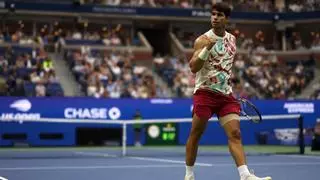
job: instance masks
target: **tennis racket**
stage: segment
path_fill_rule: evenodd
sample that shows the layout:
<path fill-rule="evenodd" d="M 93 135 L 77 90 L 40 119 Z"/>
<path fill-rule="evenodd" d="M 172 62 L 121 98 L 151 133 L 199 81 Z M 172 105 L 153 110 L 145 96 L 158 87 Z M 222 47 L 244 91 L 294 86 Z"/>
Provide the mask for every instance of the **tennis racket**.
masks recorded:
<path fill-rule="evenodd" d="M 262 121 L 261 113 L 260 113 L 258 109 L 253 103 L 246 99 L 240 98 L 238 100 L 240 104 L 241 108 L 241 114 L 243 115 L 250 120 L 255 123 L 261 123 Z"/>

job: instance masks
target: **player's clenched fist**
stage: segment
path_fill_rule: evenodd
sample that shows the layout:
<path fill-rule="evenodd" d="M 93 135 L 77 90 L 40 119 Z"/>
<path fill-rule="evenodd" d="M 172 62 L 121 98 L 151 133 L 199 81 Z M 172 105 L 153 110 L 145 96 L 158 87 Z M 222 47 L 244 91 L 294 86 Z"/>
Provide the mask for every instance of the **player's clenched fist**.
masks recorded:
<path fill-rule="evenodd" d="M 203 43 L 204 47 L 202 48 L 201 49 L 200 53 L 198 54 L 198 58 L 204 61 L 206 61 L 208 58 L 210 53 L 214 52 L 213 48 L 217 41 L 216 39 L 208 38 L 208 37 L 203 35 L 203 36 L 200 37 L 200 38 Z"/>
<path fill-rule="evenodd" d="M 206 41 L 206 45 L 207 43 L 206 47 L 209 52 L 216 43 L 216 39 L 211 39 L 205 36 L 203 36 L 205 41 Z"/>
<path fill-rule="evenodd" d="M 210 38 L 205 35 L 202 35 L 196 39 L 194 46 L 194 50 L 195 50 L 191 59 L 189 63 L 190 68 L 193 73 L 195 73 L 199 71 L 202 67 L 205 61 L 207 61 L 209 57 L 210 53 L 212 53 L 214 50 L 214 45 L 216 44 L 217 40 L 213 38 Z"/>

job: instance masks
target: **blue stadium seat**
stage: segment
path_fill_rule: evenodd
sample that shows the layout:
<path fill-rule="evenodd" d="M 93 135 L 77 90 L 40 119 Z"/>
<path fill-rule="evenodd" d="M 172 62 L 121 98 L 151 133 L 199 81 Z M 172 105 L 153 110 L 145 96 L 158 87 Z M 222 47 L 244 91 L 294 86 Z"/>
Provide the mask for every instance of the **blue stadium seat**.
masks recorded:
<path fill-rule="evenodd" d="M 26 96 L 35 96 L 35 84 L 34 84 L 30 82 L 25 82 L 24 85 L 24 89 Z"/>
<path fill-rule="evenodd" d="M 28 76 L 31 72 L 31 69 L 27 68 L 20 68 L 16 70 L 16 73 L 17 77 L 23 78 Z"/>
<path fill-rule="evenodd" d="M 12 47 L 15 52 L 20 53 L 32 53 L 33 48 L 29 47 L 14 46 Z"/>
<path fill-rule="evenodd" d="M 108 85 L 108 80 L 101 80 L 101 82 L 104 87 Z"/>
<path fill-rule="evenodd" d="M 50 96 L 63 96 L 64 94 L 63 90 L 60 84 L 61 83 L 49 83 L 47 86 L 47 95 Z"/>
<path fill-rule="evenodd" d="M 100 40 L 79 40 L 69 39 L 64 41 L 67 43 L 65 44 L 70 45 L 103 45 L 103 42 Z"/>

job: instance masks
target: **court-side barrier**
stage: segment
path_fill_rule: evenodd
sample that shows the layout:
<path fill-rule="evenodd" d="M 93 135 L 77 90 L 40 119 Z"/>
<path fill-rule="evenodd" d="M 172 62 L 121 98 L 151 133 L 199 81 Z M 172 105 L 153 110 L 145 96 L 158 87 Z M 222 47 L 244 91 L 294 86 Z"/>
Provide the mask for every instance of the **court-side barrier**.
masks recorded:
<path fill-rule="evenodd" d="M 86 97 L 80 98 L 73 97 L 37 98 L 2 97 L 0 100 L 0 146 L 7 146 L 12 145 L 12 140 L 9 140 L 3 136 L 9 134 L 26 134 L 28 143 L 37 146 L 50 146 L 54 145 L 67 146 L 71 146 L 76 144 L 76 129 L 80 127 L 100 127 L 120 128 L 120 125 L 116 123 L 116 120 L 131 120 L 138 109 L 141 113 L 143 119 L 155 119 L 190 118 L 192 113 L 192 99 L 141 99 L 137 100 L 133 99 L 98 99 Z M 300 114 L 304 116 L 304 128 L 312 128 L 320 116 L 320 101 L 316 101 L 300 100 L 296 101 L 274 100 L 256 100 L 252 101 L 260 110 L 263 115 L 296 114 Z M 242 132 L 245 144 L 255 144 L 259 143 L 257 137 L 264 133 L 276 130 L 274 129 L 284 130 L 287 132 L 298 128 L 297 120 L 293 119 L 292 121 L 278 119 L 280 120 L 273 121 L 266 120 L 261 124 L 254 124 L 249 121 L 242 121 Z M 201 144 L 226 144 L 226 139 L 223 130 L 218 123 L 214 122 L 208 126 L 208 128 L 201 140 Z M 40 123 L 36 121 L 42 118 L 51 118 L 67 120 L 70 119 L 89 119 L 112 121 L 116 124 L 79 123 Z M 177 144 L 185 144 L 190 128 L 190 123 L 179 123 L 175 125 L 177 130 L 176 132 Z M 63 135 L 63 139 L 41 139 L 39 134 L 44 134 L 59 133 Z M 128 126 L 127 131 L 127 141 L 129 145 L 134 144 L 133 127 Z M 22 120 L 25 118 L 34 120 L 35 122 L 21 123 L 17 120 Z M 147 127 L 142 132 L 148 133 Z M 148 138 L 143 138 L 144 142 Z"/>

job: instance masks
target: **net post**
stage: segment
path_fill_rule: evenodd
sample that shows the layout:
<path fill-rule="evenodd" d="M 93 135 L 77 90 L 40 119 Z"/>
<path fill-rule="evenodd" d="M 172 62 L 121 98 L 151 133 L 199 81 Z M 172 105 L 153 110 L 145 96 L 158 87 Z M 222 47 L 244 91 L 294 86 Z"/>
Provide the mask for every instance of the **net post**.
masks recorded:
<path fill-rule="evenodd" d="M 122 127 L 122 156 L 126 156 L 126 151 L 127 137 L 127 126 L 126 122 L 123 122 Z"/>
<path fill-rule="evenodd" d="M 304 154 L 305 153 L 305 149 L 304 134 L 303 135 L 304 128 L 303 121 L 303 117 L 301 114 L 298 119 L 299 133 L 299 146 L 300 150 L 299 152 L 300 154 Z"/>

